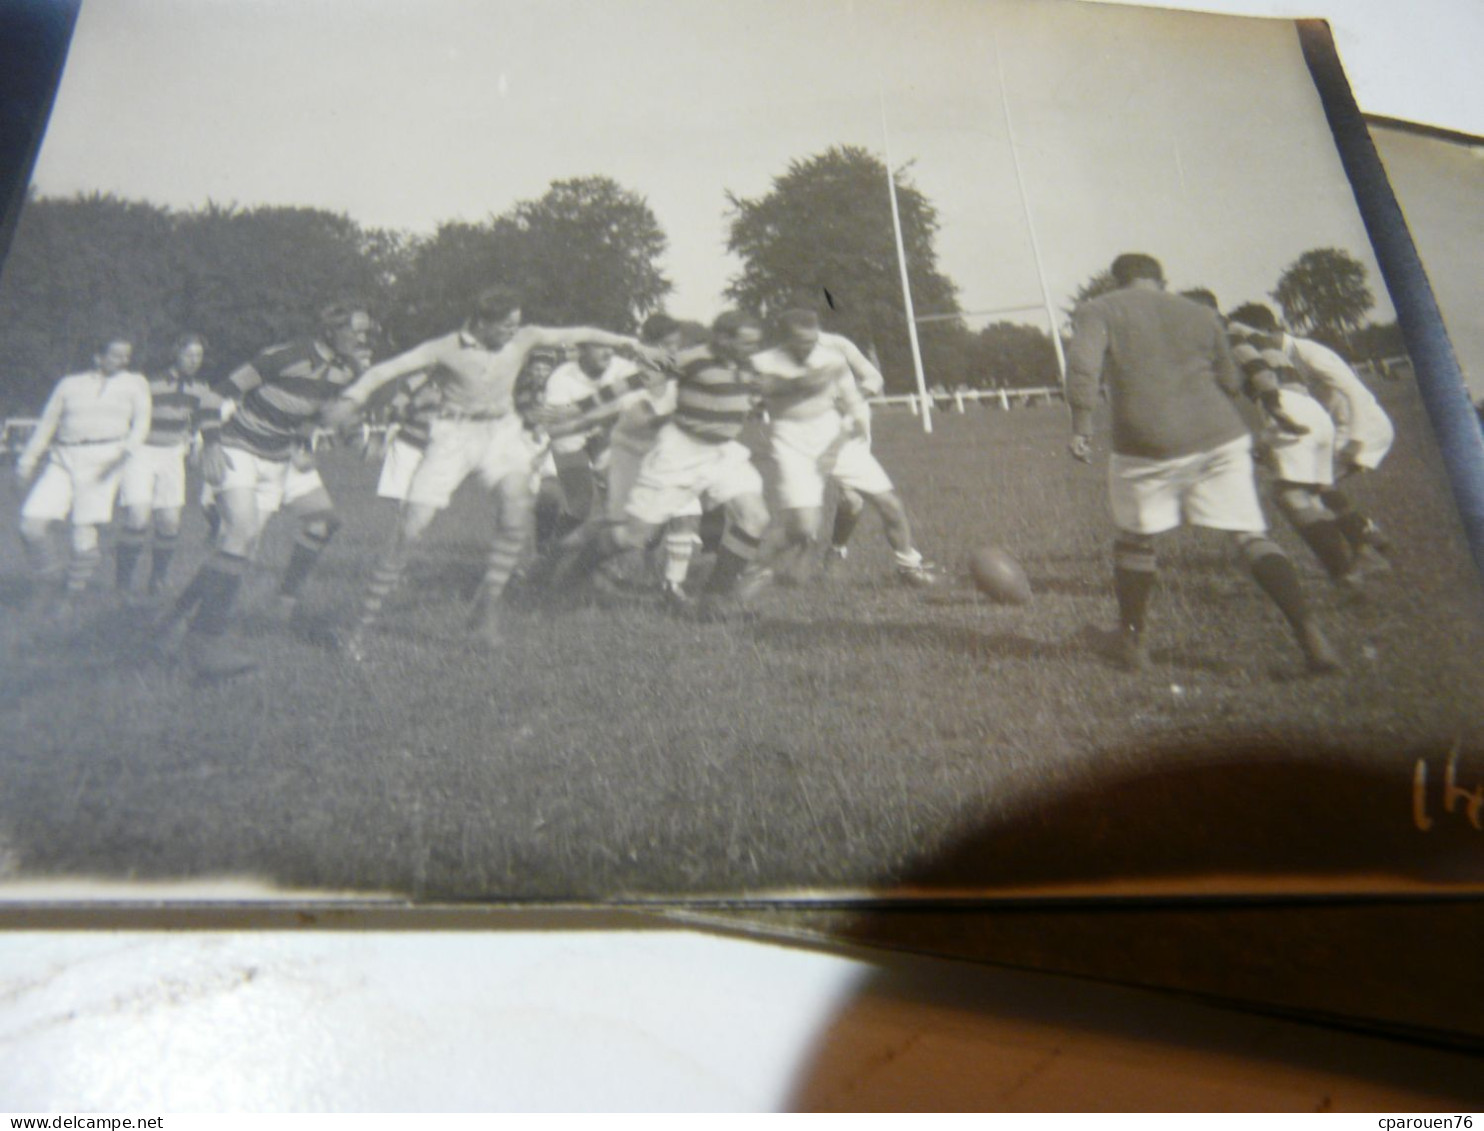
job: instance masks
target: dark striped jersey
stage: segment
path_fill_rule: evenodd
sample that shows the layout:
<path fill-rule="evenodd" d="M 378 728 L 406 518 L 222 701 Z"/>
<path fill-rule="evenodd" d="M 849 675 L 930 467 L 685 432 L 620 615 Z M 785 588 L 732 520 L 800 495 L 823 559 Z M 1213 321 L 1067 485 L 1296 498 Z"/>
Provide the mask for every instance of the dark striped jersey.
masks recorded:
<path fill-rule="evenodd" d="M 718 443 L 737 439 L 761 396 L 760 379 L 749 365 L 726 360 L 714 354 L 708 345 L 681 354 L 677 359 L 678 375 L 675 410 L 672 419 L 676 426 L 695 438 Z"/>
<path fill-rule="evenodd" d="M 391 420 L 397 427 L 396 437 L 400 442 L 425 450 L 430 440 L 431 423 L 437 416 L 443 399 L 440 385 L 424 374 L 409 380 L 393 399 Z"/>
<path fill-rule="evenodd" d="M 1282 332 L 1268 332 L 1256 329 L 1237 322 L 1228 322 L 1226 328 L 1233 356 L 1242 373 L 1244 392 L 1250 397 L 1261 391 L 1264 384 L 1270 388 L 1276 385 L 1305 388 L 1304 380 L 1284 348 L 1284 336 Z M 1265 374 L 1270 376 L 1264 381 Z"/>
<path fill-rule="evenodd" d="M 272 347 L 231 374 L 222 388 L 223 394 L 239 402 L 239 407 L 222 429 L 222 442 L 270 460 L 284 460 L 311 439 L 322 407 L 337 397 L 357 377 L 353 361 L 338 356 L 316 340 L 308 340 Z"/>
<path fill-rule="evenodd" d="M 221 399 L 206 383 L 195 378 L 181 378 L 172 369 L 148 378 L 153 407 L 151 428 L 146 443 L 157 447 L 185 447 L 198 428 L 207 434 L 219 428 Z"/>
<path fill-rule="evenodd" d="M 684 352 L 675 359 L 676 381 L 675 408 L 670 420 L 689 435 L 707 442 L 720 443 L 737 439 L 761 397 L 761 380 L 748 364 L 729 361 L 715 355 L 707 345 Z M 599 387 L 592 395 L 572 403 L 573 417 L 547 427 L 552 436 L 566 435 L 591 427 L 595 421 L 619 412 L 628 394 L 647 387 L 655 378 L 655 371 L 642 365 L 636 373 Z"/>

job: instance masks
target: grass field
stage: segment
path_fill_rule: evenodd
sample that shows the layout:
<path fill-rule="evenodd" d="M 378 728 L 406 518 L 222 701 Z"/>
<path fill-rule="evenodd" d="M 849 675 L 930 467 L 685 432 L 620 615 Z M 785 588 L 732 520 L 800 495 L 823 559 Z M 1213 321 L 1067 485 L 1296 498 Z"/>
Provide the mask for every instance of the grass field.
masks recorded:
<path fill-rule="evenodd" d="M 1484 785 L 1484 607 L 1410 387 L 1383 390 L 1399 426 L 1399 443 L 1385 469 L 1353 491 L 1396 539 L 1395 572 L 1362 607 L 1342 609 L 1304 550 L 1280 530 L 1350 667 L 1342 678 L 1307 679 L 1284 625 L 1214 534 L 1180 532 L 1165 542 L 1152 626 L 1155 671 L 1134 677 L 1108 667 L 1093 645 L 1113 617 L 1102 472 L 1066 458 L 1064 412 L 1053 408 L 940 416 L 931 438 L 905 413 L 878 417 L 876 448 L 912 509 L 922 548 L 956 575 L 969 549 L 994 542 L 1021 558 L 1038 593 L 1029 607 L 995 608 L 957 579 L 929 594 L 897 587 L 875 518 L 864 519 L 847 570 L 831 582 L 762 594 L 757 623 L 694 626 L 638 609 L 511 610 L 507 648 L 491 657 L 467 645 L 459 590 L 475 581 L 490 522 L 477 495 L 461 494 L 358 667 L 325 646 L 331 627 L 348 619 L 393 516 L 371 497 L 375 471 L 348 453 L 329 453 L 322 469 L 347 519 L 290 630 L 261 617 L 289 532 L 275 527 L 244 603 L 242 632 L 265 666 L 244 680 L 204 689 L 143 659 L 139 613 L 114 607 L 101 590 L 80 633 L 58 640 L 19 613 L 22 563 L 14 534 L 2 540 L 4 680 L 0 687 L 0 872 L 12 879 L 250 877 L 289 887 L 390 893 L 428 900 L 589 898 L 907 889 L 937 891 L 1142 877 L 1156 882 L 1205 875 L 1347 875 L 1480 881 L 1484 841 L 1460 805 L 1444 813 L 1439 777 L 1455 748 L 1459 786 Z M 182 585 L 206 550 L 192 514 L 174 576 Z M 1429 831 L 1414 821 L 1413 770 L 1427 761 Z M 19 495 L 2 502 L 10 526 Z"/>

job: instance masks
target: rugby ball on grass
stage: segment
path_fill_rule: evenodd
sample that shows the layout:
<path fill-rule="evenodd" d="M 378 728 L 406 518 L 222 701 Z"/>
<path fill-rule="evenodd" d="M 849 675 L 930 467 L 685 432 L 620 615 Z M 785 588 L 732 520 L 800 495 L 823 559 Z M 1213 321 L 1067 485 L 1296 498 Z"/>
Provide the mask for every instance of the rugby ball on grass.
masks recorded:
<path fill-rule="evenodd" d="M 1013 556 L 998 547 L 986 546 L 973 551 L 969 558 L 970 575 L 976 588 L 997 603 L 1019 605 L 1027 604 L 1032 598 L 1031 584 L 1023 568 Z"/>

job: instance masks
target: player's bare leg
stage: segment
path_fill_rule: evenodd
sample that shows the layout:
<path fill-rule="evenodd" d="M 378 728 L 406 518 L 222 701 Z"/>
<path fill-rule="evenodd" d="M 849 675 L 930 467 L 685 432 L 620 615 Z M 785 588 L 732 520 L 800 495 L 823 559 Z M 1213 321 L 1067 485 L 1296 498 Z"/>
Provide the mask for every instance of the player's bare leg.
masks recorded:
<path fill-rule="evenodd" d="M 895 490 L 865 496 L 867 500 L 881 517 L 886 538 L 893 551 L 899 580 L 904 584 L 914 587 L 927 587 L 937 583 L 930 567 L 914 544 L 910 521 L 905 506 Z"/>
<path fill-rule="evenodd" d="M 511 576 L 520 561 L 531 536 L 535 502 L 527 473 L 506 475 L 497 486 L 498 522 L 470 624 L 480 642 L 489 647 L 496 647 L 501 643 L 499 604 Z"/>
<path fill-rule="evenodd" d="M 859 493 L 851 489 L 841 487 L 833 519 L 830 544 L 826 551 L 825 562 L 827 569 L 844 562 L 848 552 L 848 544 L 865 509 L 865 500 Z"/>

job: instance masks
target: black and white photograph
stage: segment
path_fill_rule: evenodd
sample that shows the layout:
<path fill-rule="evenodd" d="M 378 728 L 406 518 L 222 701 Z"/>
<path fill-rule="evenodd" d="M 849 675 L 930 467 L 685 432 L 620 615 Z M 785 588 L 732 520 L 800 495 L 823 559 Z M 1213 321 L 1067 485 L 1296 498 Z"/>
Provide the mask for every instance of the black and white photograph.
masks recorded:
<path fill-rule="evenodd" d="M 1484 885 L 1484 595 L 1419 386 L 1438 379 L 1412 358 L 1294 24 L 1053 0 L 767 0 L 703 5 L 681 1 L 113 0 L 83 3 L 27 195 L 0 271 L 0 665 L 0 898 L 7 900 L 546 903 L 1464 892 Z"/>

